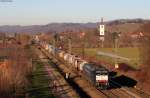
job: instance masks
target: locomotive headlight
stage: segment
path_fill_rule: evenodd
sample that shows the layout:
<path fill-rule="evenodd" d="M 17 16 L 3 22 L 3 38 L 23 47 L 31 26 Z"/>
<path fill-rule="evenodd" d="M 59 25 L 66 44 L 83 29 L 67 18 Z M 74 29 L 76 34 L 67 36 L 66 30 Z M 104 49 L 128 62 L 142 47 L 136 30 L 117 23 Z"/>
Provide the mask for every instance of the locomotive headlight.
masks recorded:
<path fill-rule="evenodd" d="M 102 82 L 107 82 L 108 80 L 108 75 L 96 75 L 96 80 Z"/>

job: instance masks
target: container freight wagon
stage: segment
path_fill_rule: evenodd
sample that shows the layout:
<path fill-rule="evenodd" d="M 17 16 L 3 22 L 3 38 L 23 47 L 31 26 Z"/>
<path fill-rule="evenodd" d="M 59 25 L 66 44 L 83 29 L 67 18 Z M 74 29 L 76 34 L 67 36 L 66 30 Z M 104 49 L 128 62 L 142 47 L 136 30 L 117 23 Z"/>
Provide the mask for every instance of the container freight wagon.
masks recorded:
<path fill-rule="evenodd" d="M 109 78 L 109 74 L 108 70 L 102 67 L 97 67 L 93 64 L 87 63 L 85 65 L 84 63 L 83 69 L 83 73 L 85 78 L 93 85 L 98 89 L 107 89 L 109 86 L 109 80 L 108 76 Z"/>

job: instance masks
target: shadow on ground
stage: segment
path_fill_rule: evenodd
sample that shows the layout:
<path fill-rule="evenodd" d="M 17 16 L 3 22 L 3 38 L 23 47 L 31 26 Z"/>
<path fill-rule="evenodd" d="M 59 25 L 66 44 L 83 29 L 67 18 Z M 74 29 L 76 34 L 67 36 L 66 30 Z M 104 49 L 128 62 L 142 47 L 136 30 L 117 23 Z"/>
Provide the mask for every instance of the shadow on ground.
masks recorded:
<path fill-rule="evenodd" d="M 75 83 L 71 77 L 70 79 L 66 79 L 66 80 L 70 85 L 70 87 L 71 85 L 73 89 L 79 94 L 80 98 L 91 98 L 86 92 L 82 90 L 82 88 L 78 86 L 79 85 Z M 65 79 L 65 73 L 61 71 L 63 70 L 59 69 L 58 65 L 59 67 L 59 65 L 50 61 L 49 63 L 52 65 L 54 66 L 52 67 L 55 67 L 61 74 L 61 76 L 62 74 Z"/>
<path fill-rule="evenodd" d="M 131 78 L 124 75 L 119 75 L 121 76 L 111 77 L 110 81 L 110 85 L 109 89 L 114 89 L 124 87 L 134 87 L 137 83 L 137 81 Z"/>

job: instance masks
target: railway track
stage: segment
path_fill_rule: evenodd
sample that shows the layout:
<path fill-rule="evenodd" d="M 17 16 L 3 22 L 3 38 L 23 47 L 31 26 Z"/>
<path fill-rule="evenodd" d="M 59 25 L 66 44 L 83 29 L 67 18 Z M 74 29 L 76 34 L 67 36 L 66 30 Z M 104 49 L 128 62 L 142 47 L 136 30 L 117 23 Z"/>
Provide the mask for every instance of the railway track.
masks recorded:
<path fill-rule="evenodd" d="M 82 93 L 78 95 L 81 95 L 81 98 L 91 98 L 92 97 L 93 98 L 92 96 L 89 96 L 83 93 L 86 93 L 80 89 L 82 88 L 78 87 L 78 84 L 74 83 L 76 82 L 71 81 L 71 84 L 74 84 L 71 86 L 75 85 L 75 87 L 78 93 Z M 52 59 L 53 58 L 53 61 L 56 63 L 62 64 L 66 66 L 68 70 L 68 68 L 71 66 L 69 64 L 63 61 L 62 60 L 55 57 L 50 56 L 52 55 L 48 56 L 48 57 Z M 100 92 L 95 88 L 93 86 L 92 89 L 90 83 L 85 83 L 87 84 L 86 87 L 87 87 L 92 90 L 89 90 L 92 92 L 94 89 L 96 91 L 95 94 L 92 95 L 98 96 L 96 95 Z M 78 73 L 74 68 L 72 71 L 72 77 L 79 77 L 78 74 Z M 103 95 L 102 97 L 99 95 L 98 97 L 93 97 L 95 98 L 114 98 L 114 97 L 107 96 L 107 95 L 101 92 Z M 48 53 L 48 52 L 44 50 L 45 51 L 42 50 L 43 53 L 47 55 Z M 62 74 L 65 74 L 61 72 L 59 72 Z M 82 81 L 81 77 L 80 80 Z M 80 78 L 76 79 L 77 80 Z M 69 80 L 68 82 L 70 82 Z M 97 91 L 98 93 L 96 93 Z"/>
<path fill-rule="evenodd" d="M 127 89 L 132 92 L 138 95 L 142 98 L 150 98 L 150 94 L 146 93 L 139 89 L 130 87 L 129 88 L 125 87 L 125 89 Z"/>
<path fill-rule="evenodd" d="M 120 97 L 115 93 L 109 90 L 102 90 L 94 89 L 106 96 L 106 98 L 122 98 Z M 65 62 L 62 60 L 58 59 L 60 62 L 66 65 L 67 65 L 67 62 Z M 78 73 L 74 68 L 72 71 L 78 74 Z M 89 84 L 88 84 L 88 85 L 92 86 Z M 68 65 L 68 67 L 69 67 L 69 66 Z M 126 98 L 127 98 L 127 97 L 126 96 Z"/>
<path fill-rule="evenodd" d="M 138 95 L 134 95 L 133 97 L 133 95 L 126 92 L 123 92 L 125 91 L 121 89 L 123 88 L 118 88 L 118 85 L 121 86 L 120 84 L 116 85 L 113 84 L 113 86 L 114 86 L 118 89 L 108 90 L 97 90 L 102 93 L 108 98 L 141 98 L 136 96 Z M 65 62 L 62 60 L 58 58 L 54 58 L 56 59 L 60 62 L 66 65 L 69 65 L 66 63 L 68 62 Z M 79 73 L 75 70 L 71 70 L 74 71 L 75 73 Z M 117 91 L 117 95 L 116 93 Z M 68 67 L 69 67 L 70 66 L 68 66 Z"/>
<path fill-rule="evenodd" d="M 150 98 L 150 95 L 144 93 L 144 92 L 134 88 L 128 88 L 130 87 L 126 88 L 128 87 L 124 88 L 126 87 L 121 88 L 120 89 L 121 85 L 117 83 L 115 84 L 116 83 L 112 84 L 113 86 L 117 88 L 118 89 L 106 90 L 97 90 L 104 94 L 107 98 Z M 60 62 L 65 64 L 66 65 L 68 64 L 66 63 L 65 63 L 61 60 L 59 59 Z M 73 70 L 74 72 L 77 70 Z M 117 91 L 117 95 L 116 93 Z"/>
<path fill-rule="evenodd" d="M 122 87 L 121 86 L 120 84 L 114 81 L 110 80 L 113 86 L 118 87 L 121 87 L 121 88 L 120 88 L 118 92 L 123 92 L 121 93 L 125 94 L 125 92 L 128 97 L 126 98 L 150 98 L 150 95 L 147 94 L 141 90 L 135 89 L 137 88 L 127 87 Z M 121 96 L 121 98 L 122 98 L 122 97 Z"/>
<path fill-rule="evenodd" d="M 116 89 L 110 89 L 111 92 L 116 93 L 117 91 L 118 98 L 137 98 L 127 93 L 123 90 L 121 89 L 123 88 L 117 88 L 117 87 L 116 85 Z M 110 84 L 113 85 L 115 84 Z"/>
<path fill-rule="evenodd" d="M 68 85 L 68 84 L 63 77 L 57 70 L 57 69 L 53 67 L 53 66 L 48 63 L 49 59 L 45 58 L 47 59 L 42 59 L 46 57 L 43 53 L 39 53 L 39 51 L 35 51 L 38 53 L 40 61 L 42 61 L 43 64 L 46 72 L 47 72 L 47 76 L 50 80 L 49 86 L 52 91 L 52 92 L 55 96 L 57 98 L 73 98 L 71 97 L 76 98 L 80 98 L 78 94 L 74 91 L 70 85 Z"/>
<path fill-rule="evenodd" d="M 106 96 L 108 97 L 106 98 L 121 98 L 119 96 L 111 91 L 105 90 L 99 90 L 97 91 L 101 92 Z"/>
<path fill-rule="evenodd" d="M 97 91 L 102 93 L 103 94 L 108 98 L 137 98 L 135 97 L 134 97 L 128 94 L 124 94 L 126 93 L 124 91 L 120 91 L 120 89 L 116 88 L 118 89 L 108 90 L 100 90 L 96 89 Z M 69 67 L 66 61 L 65 63 L 63 60 L 56 58 L 58 61 L 68 66 Z M 77 71 L 73 69 L 72 71 L 78 74 L 78 72 Z M 117 87 L 117 86 L 116 85 L 116 87 Z"/>
<path fill-rule="evenodd" d="M 107 98 L 119 98 L 117 95 L 110 91 L 104 90 L 106 91 L 102 91 L 98 90 L 95 88 L 96 91 L 101 93 Z M 55 57 L 51 57 L 49 58 L 54 58 L 54 62 L 57 62 L 58 64 L 58 62 L 65 65 L 68 69 L 70 66 L 67 62 L 65 62 L 59 58 Z M 69 68 L 73 70 L 71 71 L 77 75 L 73 75 L 75 76 L 78 76 L 79 72 L 78 74 L 77 70 L 71 68 Z M 49 53 L 46 51 L 42 51 L 45 55 Z M 89 84 L 88 84 L 88 85 L 92 86 Z M 46 52 L 46 53 L 45 54 L 45 52 Z"/>
<path fill-rule="evenodd" d="M 120 88 L 118 88 L 122 86 L 121 85 L 117 83 L 116 84 L 113 80 L 113 83 L 111 85 L 115 86 L 117 89 L 107 90 L 97 90 L 100 92 L 104 95 L 105 95 L 106 98 L 150 98 L 150 96 L 145 94 L 144 92 L 137 90 L 136 91 L 133 87 L 132 89 L 130 88 L 122 88 L 124 87 Z M 49 58 L 55 58 L 55 61 L 65 65 L 65 66 L 69 68 L 70 67 L 69 64 L 60 59 L 56 57 L 52 57 L 52 56 Z M 79 73 L 74 69 L 72 69 L 72 71 L 77 77 Z M 49 53 L 48 52 L 44 50 L 44 52 L 43 50 L 44 54 L 48 55 Z"/>
<path fill-rule="evenodd" d="M 60 81 L 61 76 L 60 75 L 53 72 L 54 70 L 56 70 L 51 67 L 47 66 L 47 63 L 45 66 L 46 71 L 47 69 L 48 74 L 51 78 L 52 82 L 53 81 L 50 85 L 51 88 L 54 88 L 52 90 L 55 95 L 55 96 L 61 98 L 59 97 L 64 98 L 71 98 L 66 94 L 64 93 L 67 93 L 65 89 L 64 91 L 64 86 L 65 86 L 64 82 Z"/>

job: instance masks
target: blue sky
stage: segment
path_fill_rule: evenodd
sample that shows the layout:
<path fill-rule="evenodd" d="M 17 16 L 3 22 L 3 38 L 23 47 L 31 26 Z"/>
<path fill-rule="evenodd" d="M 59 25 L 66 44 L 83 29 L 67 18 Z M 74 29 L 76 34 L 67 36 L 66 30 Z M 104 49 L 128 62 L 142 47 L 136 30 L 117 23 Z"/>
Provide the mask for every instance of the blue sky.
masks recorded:
<path fill-rule="evenodd" d="M 149 12 L 150 6 L 150 0 L 12 0 L 12 2 L 0 2 L 0 25 L 23 25 L 46 24 L 54 22 L 97 22 L 101 20 L 99 19 L 103 16 L 106 21 L 115 19 L 134 18 L 139 18 L 150 19 L 150 10 Z"/>

